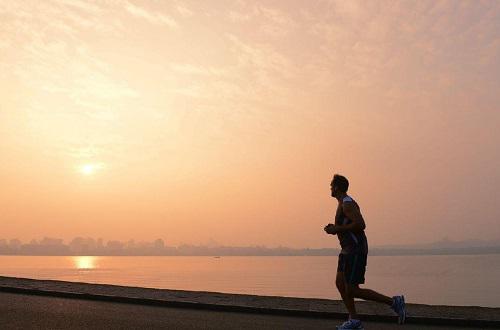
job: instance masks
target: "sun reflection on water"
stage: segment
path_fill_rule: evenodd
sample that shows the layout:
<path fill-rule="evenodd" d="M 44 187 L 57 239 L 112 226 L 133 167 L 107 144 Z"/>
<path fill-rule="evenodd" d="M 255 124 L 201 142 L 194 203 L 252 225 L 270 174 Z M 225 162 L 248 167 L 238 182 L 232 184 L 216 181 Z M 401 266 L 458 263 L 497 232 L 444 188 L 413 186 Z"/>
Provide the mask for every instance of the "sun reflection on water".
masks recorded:
<path fill-rule="evenodd" d="M 79 269 L 80 270 L 90 270 L 96 268 L 96 259 L 98 259 L 94 256 L 76 256 L 72 259 L 74 260 L 75 268 Z"/>

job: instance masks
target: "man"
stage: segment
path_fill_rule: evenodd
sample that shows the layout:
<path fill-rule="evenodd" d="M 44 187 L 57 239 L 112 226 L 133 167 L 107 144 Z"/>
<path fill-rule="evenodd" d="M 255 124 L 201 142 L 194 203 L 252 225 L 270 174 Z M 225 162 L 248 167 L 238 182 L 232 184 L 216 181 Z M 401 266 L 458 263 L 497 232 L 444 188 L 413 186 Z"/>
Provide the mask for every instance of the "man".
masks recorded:
<path fill-rule="evenodd" d="M 368 249 L 367 239 L 364 231 L 366 226 L 358 205 L 351 197 L 347 195 L 349 184 L 348 180 L 343 176 L 335 174 L 331 183 L 331 195 L 338 200 L 338 205 L 334 224 L 328 224 L 324 229 L 328 234 L 337 235 L 341 246 L 341 251 L 339 256 L 336 280 L 336 285 L 340 293 L 344 303 L 349 313 L 349 320 L 336 328 L 340 330 L 354 329 L 358 330 L 363 329 L 362 324 L 357 315 L 354 302 L 354 298 L 359 298 L 384 303 L 390 306 L 398 315 L 398 323 L 404 323 L 406 314 L 404 295 L 389 297 L 369 289 L 358 287 L 366 281 L 364 277 L 366 268 Z"/>

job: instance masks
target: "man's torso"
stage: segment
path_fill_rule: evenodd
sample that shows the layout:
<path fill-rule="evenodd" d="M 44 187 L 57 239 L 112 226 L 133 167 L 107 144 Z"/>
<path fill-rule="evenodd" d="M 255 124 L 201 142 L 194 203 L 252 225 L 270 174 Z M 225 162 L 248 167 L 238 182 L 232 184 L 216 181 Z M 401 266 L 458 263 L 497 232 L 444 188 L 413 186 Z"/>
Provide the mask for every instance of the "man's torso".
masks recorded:
<path fill-rule="evenodd" d="M 368 254 L 368 245 L 366 236 L 363 230 L 354 232 L 350 231 L 337 234 L 341 247 L 342 251 L 340 252 L 343 254 Z M 359 206 L 350 196 L 346 196 L 339 204 L 337 210 L 335 218 L 335 225 L 345 225 L 350 223 L 353 221 L 344 214 L 342 205 L 345 203 L 354 203 L 355 207 L 359 210 Z"/>

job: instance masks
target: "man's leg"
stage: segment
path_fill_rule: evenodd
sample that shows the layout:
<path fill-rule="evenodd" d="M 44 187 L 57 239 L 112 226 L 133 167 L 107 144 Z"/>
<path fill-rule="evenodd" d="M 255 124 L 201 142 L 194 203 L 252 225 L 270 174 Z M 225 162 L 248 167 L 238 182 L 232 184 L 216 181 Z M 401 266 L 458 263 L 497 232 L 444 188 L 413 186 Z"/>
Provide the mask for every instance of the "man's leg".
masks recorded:
<path fill-rule="evenodd" d="M 353 285 L 348 289 L 352 291 L 355 298 L 360 298 L 365 300 L 369 300 L 386 304 L 392 308 L 398 315 L 398 324 L 404 324 L 406 317 L 406 309 L 404 300 L 404 296 L 396 296 L 393 298 L 388 297 L 373 290 L 360 288 L 358 285 Z"/>
<path fill-rule="evenodd" d="M 359 285 L 351 285 L 350 289 L 355 298 L 360 298 L 366 300 L 374 301 L 386 304 L 390 306 L 392 306 L 393 302 L 393 299 L 389 297 L 379 293 L 371 289 L 359 288 Z"/>
<path fill-rule="evenodd" d="M 365 276 L 367 260 L 367 254 L 356 254 L 354 255 L 349 255 L 349 258 L 345 258 L 348 262 L 347 267 L 346 265 L 347 272 L 345 272 L 347 282 L 350 283 L 349 290 L 353 296 L 353 297 L 368 300 L 384 303 L 390 306 L 392 305 L 393 299 L 372 290 L 359 288 L 359 284 L 365 283 Z"/>
<path fill-rule="evenodd" d="M 406 315 L 404 296 L 396 296 L 392 298 L 389 297 L 370 289 L 365 289 L 359 288 L 359 284 L 365 283 L 366 260 L 368 255 L 360 255 L 348 255 L 343 258 L 346 262 L 345 263 L 344 271 L 346 299 L 345 300 L 346 306 L 352 302 L 353 307 L 354 305 L 354 298 L 360 298 L 365 300 L 369 300 L 386 304 L 392 308 L 399 316 L 398 323 L 404 323 Z M 352 317 L 354 318 L 355 313 Z"/>
<path fill-rule="evenodd" d="M 344 303 L 349 314 L 349 318 L 352 319 L 357 319 L 357 315 L 354 302 L 354 297 L 352 294 L 352 290 L 350 290 L 350 285 L 346 283 L 345 279 L 344 272 L 337 272 L 336 283 L 336 285 L 338 289 Z"/>

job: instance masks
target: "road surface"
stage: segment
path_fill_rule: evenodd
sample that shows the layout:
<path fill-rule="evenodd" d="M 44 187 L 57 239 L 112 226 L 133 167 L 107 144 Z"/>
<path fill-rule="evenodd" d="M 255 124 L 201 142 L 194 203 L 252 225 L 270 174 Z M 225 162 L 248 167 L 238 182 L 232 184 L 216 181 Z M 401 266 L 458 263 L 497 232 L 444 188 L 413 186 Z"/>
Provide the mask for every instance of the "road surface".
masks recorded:
<path fill-rule="evenodd" d="M 168 329 L 221 329 L 274 329 L 299 329 L 303 330 L 314 329 L 334 329 L 342 320 L 322 319 L 226 312 L 150 306 L 97 301 L 6 293 L 0 293 L 0 329 Z M 407 330 L 430 329 L 438 330 L 451 329 L 458 330 L 471 328 L 410 325 L 398 326 L 397 324 L 364 322 L 365 330 Z"/>

